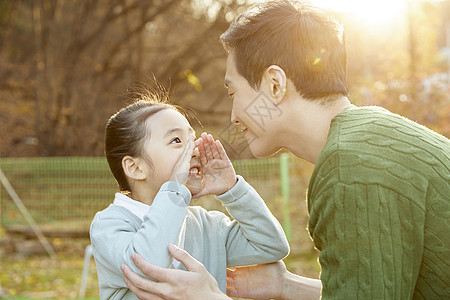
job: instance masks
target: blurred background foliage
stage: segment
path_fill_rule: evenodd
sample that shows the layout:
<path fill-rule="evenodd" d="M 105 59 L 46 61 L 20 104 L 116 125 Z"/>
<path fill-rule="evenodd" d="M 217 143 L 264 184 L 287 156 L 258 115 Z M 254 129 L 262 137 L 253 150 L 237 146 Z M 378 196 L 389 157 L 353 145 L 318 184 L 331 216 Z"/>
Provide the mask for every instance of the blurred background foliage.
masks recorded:
<path fill-rule="evenodd" d="M 218 38 L 236 16 L 247 9 L 252 3 L 244 0 L 155 0 L 151 1 L 129 0 L 0 0 L 0 157 L 49 156 L 103 156 L 104 125 L 109 117 L 128 102 L 131 91 L 152 85 L 154 77 L 171 92 L 171 101 L 188 109 L 195 120 L 192 124 L 198 132 L 206 130 L 218 136 L 229 123 L 231 106 L 223 86 L 226 57 Z M 427 126 L 449 137 L 450 133 L 449 117 L 450 111 L 449 87 L 450 43 L 450 1 L 410 0 L 405 7 L 387 21 L 382 19 L 383 10 L 372 16 L 343 10 L 332 12 L 345 27 L 348 56 L 348 79 L 351 101 L 358 105 L 381 105 Z M 250 158 L 251 154 L 245 151 L 232 158 Z M 388 13 L 391 8 L 386 6 L 383 13 Z"/>

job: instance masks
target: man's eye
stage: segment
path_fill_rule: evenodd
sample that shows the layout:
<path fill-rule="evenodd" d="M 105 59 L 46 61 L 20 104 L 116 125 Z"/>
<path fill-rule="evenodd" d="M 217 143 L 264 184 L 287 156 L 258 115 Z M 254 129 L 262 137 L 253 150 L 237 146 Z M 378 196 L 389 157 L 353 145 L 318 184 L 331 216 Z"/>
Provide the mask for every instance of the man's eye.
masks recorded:
<path fill-rule="evenodd" d="M 176 143 L 181 143 L 182 141 L 177 137 L 175 138 L 171 141 L 171 144 L 175 142 Z"/>

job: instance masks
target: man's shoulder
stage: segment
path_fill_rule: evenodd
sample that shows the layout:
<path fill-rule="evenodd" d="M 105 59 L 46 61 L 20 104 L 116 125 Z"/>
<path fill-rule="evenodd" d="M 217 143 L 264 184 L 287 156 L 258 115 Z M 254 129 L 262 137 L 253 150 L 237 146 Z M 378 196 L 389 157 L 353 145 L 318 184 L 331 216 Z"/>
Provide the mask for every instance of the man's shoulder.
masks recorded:
<path fill-rule="evenodd" d="M 448 159 L 450 154 L 450 143 L 447 138 L 431 130 L 426 127 L 385 109 L 378 107 L 353 107 L 334 117 L 331 125 L 329 137 L 326 145 L 323 150 L 328 152 L 328 156 L 334 152 L 344 153 L 349 152 L 354 152 L 371 153 L 381 155 L 394 154 L 398 152 L 408 153 L 412 154 L 417 153 L 425 154 L 431 156 L 441 156 Z"/>
<path fill-rule="evenodd" d="M 450 145 L 449 140 L 425 127 L 396 114 L 390 112 L 382 108 L 374 107 L 351 107 L 338 115 L 333 119 L 328 140 L 317 161 L 310 185 L 310 189 L 314 185 L 341 181 L 346 183 L 374 181 L 392 183 L 392 178 L 400 178 L 407 182 L 421 178 L 426 181 L 430 178 L 447 173 L 450 162 Z"/>

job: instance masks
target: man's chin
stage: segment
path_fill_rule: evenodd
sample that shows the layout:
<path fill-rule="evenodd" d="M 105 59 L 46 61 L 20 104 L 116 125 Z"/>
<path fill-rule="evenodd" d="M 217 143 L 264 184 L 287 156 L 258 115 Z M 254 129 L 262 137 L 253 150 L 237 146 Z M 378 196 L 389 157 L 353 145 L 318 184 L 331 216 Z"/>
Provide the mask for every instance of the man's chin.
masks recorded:
<path fill-rule="evenodd" d="M 265 147 L 262 145 L 258 145 L 253 142 L 249 147 L 252 154 L 257 158 L 266 158 L 274 155 L 280 151 L 281 149 L 282 148 Z"/>

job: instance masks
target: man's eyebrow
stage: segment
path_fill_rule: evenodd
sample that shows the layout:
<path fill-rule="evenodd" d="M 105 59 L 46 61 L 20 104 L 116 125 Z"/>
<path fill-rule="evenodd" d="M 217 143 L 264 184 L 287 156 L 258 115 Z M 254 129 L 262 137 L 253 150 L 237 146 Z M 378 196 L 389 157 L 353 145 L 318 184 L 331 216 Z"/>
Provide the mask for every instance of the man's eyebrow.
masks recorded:
<path fill-rule="evenodd" d="M 179 127 L 174 127 L 176 128 L 169 129 L 164 136 L 164 138 L 165 138 L 174 132 L 180 131 L 181 132 L 185 131 L 183 129 Z M 196 132 L 191 128 L 193 127 L 189 127 L 189 132 L 190 134 L 194 134 Z"/>

